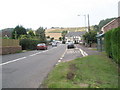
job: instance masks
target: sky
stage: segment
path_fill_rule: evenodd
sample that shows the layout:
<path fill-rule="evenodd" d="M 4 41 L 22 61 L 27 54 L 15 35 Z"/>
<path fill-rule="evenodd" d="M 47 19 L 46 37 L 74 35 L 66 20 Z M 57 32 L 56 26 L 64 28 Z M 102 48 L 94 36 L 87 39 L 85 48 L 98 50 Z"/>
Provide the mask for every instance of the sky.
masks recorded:
<path fill-rule="evenodd" d="M 26 28 L 31 28 L 35 30 L 41 26 L 50 28 L 51 27 L 81 27 L 85 26 L 85 22 L 88 23 L 87 22 L 87 17 L 85 21 L 85 14 L 86 16 L 89 14 L 90 21 L 90 25 L 94 25 L 97 24 L 102 20 L 107 18 L 118 17 L 118 3 L 120 0 L 0 0 L 0 29 L 9 28 L 13 28 L 18 25 L 21 25 L 25 27 Z M 78 16 L 79 15 L 81 16 Z"/>

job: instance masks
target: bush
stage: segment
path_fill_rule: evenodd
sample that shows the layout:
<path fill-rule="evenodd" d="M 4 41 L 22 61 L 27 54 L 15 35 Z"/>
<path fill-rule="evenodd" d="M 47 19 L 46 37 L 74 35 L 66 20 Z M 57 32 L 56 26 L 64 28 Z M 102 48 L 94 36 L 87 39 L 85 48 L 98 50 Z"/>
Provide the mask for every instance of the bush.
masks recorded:
<path fill-rule="evenodd" d="M 108 31 L 105 35 L 105 48 L 106 52 L 109 57 L 112 57 L 112 53 L 111 42 L 111 36 L 112 30 Z"/>
<path fill-rule="evenodd" d="M 20 42 L 21 47 L 22 45 L 22 50 L 35 50 L 38 43 L 46 43 L 46 42 L 38 40 L 25 39 L 21 39 Z"/>
<path fill-rule="evenodd" d="M 115 59 L 117 63 L 119 59 L 120 61 L 120 28 L 115 28 L 117 29 L 113 29 L 111 37 L 111 45 L 112 51 L 112 55 L 114 59 L 114 61 Z"/>
<path fill-rule="evenodd" d="M 113 58 L 115 61 L 115 62 L 119 63 L 120 59 L 120 27 L 118 28 L 116 28 L 109 31 L 105 34 L 105 49 L 108 56 Z"/>

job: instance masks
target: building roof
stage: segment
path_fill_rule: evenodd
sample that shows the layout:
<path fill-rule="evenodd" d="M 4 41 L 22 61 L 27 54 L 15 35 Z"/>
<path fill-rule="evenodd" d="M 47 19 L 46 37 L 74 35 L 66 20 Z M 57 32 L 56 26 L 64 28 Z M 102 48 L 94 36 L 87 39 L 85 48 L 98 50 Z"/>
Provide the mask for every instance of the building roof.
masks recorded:
<path fill-rule="evenodd" d="M 99 38 L 104 36 L 106 34 L 103 33 L 101 34 L 97 34 L 96 37 Z"/>
<path fill-rule="evenodd" d="M 78 32 L 70 32 L 66 34 L 66 37 L 79 36 L 83 35 L 87 32 L 85 31 L 82 31 Z"/>

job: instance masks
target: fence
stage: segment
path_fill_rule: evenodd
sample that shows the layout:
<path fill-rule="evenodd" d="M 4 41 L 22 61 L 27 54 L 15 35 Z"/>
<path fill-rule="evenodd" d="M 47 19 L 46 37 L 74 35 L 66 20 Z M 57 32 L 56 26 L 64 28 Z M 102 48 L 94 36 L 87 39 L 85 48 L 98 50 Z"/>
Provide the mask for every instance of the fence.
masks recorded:
<path fill-rule="evenodd" d="M 0 45 L 5 46 L 19 46 L 19 40 L 11 39 L 2 39 L 1 42 L 2 40 L 2 44 Z"/>
<path fill-rule="evenodd" d="M 19 52 L 22 50 L 20 45 L 19 44 L 19 40 L 11 39 L 0 39 L 0 55 L 3 54 L 10 54 L 14 53 Z"/>

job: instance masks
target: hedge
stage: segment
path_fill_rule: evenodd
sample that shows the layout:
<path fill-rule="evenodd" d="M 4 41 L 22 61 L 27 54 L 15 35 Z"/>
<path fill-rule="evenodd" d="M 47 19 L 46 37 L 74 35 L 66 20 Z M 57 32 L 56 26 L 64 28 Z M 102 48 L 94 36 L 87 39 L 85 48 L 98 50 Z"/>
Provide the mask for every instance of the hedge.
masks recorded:
<path fill-rule="evenodd" d="M 21 47 L 22 45 L 22 50 L 35 50 L 38 43 L 47 43 L 44 41 L 37 40 L 27 39 L 21 39 L 20 42 Z"/>
<path fill-rule="evenodd" d="M 105 34 L 105 49 L 108 56 L 113 58 L 114 61 L 115 59 L 115 62 L 119 63 L 120 59 L 120 27 L 118 28 L 116 28 L 109 31 Z"/>

